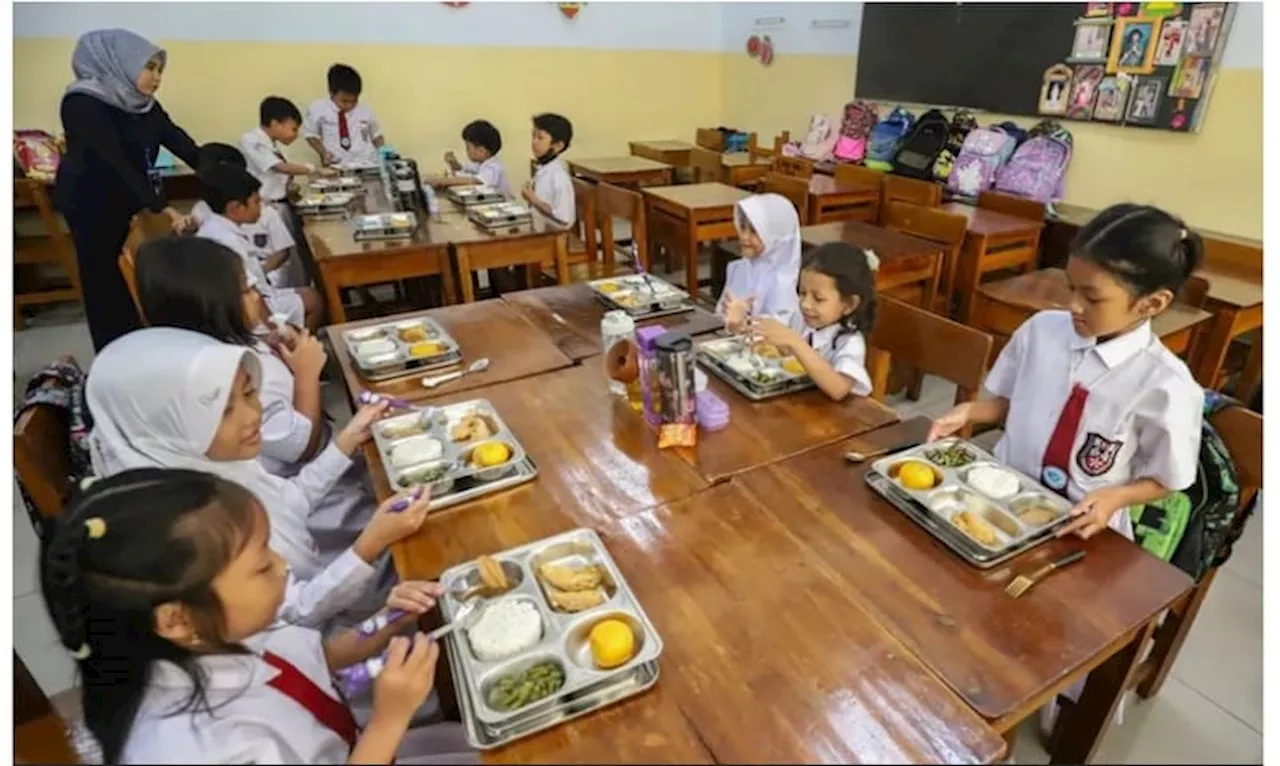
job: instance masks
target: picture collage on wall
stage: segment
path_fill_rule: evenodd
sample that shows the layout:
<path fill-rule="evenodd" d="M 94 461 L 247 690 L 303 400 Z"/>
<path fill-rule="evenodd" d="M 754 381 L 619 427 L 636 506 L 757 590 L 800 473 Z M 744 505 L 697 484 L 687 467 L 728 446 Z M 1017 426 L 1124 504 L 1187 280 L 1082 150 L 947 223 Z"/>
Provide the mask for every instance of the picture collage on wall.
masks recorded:
<path fill-rule="evenodd" d="M 1066 61 L 1044 71 L 1038 106 L 1040 114 L 1069 118 L 1180 131 L 1193 129 L 1195 113 L 1202 107 L 1215 59 L 1226 39 L 1227 3 L 1135 2 L 1085 2 L 1082 16 L 1076 20 Z"/>

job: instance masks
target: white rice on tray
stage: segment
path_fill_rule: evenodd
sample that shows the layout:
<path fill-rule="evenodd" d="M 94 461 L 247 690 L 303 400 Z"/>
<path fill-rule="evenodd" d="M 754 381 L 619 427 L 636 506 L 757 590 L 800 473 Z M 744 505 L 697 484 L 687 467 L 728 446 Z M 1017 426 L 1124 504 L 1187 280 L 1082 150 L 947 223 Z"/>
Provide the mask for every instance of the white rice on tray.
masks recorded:
<path fill-rule="evenodd" d="M 468 632 L 468 637 L 475 655 L 482 661 L 493 661 L 510 657 L 535 645 L 541 640 L 543 628 L 541 616 L 534 605 L 524 600 L 505 600 L 488 606 L 477 622 Z"/>

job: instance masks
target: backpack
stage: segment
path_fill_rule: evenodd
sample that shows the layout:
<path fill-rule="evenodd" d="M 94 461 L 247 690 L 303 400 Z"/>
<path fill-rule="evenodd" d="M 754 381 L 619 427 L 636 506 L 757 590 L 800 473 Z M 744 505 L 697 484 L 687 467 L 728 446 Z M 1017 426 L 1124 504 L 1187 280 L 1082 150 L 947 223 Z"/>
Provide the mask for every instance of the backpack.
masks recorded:
<path fill-rule="evenodd" d="M 1172 493 L 1159 501 L 1130 509 L 1136 542 L 1153 555 L 1171 563 L 1198 580 L 1211 568 L 1225 563 L 1248 517 L 1256 507 L 1256 502 L 1246 512 L 1239 525 L 1234 524 L 1240 492 L 1236 472 L 1226 448 L 1210 421 L 1213 414 L 1238 403 L 1216 392 L 1206 390 L 1196 480 L 1188 490 Z"/>
<path fill-rule="evenodd" d="M 894 172 L 902 176 L 926 180 L 932 180 L 933 166 L 939 155 L 946 146 L 951 125 L 941 110 L 933 109 L 924 113 L 912 126 L 908 134 L 902 141 L 893 159 Z"/>
<path fill-rule="evenodd" d="M 73 359 L 65 357 L 42 368 L 27 384 L 22 404 L 15 417 L 15 424 L 28 408 L 39 405 L 52 406 L 68 427 L 69 443 L 65 445 L 68 454 L 71 476 L 67 477 L 73 485 L 92 473 L 88 439 L 92 426 L 92 418 L 85 401 L 85 388 L 86 376 Z M 20 480 L 18 486 L 34 528 L 41 539 L 46 539 L 53 520 L 42 515 Z"/>
<path fill-rule="evenodd" d="M 1005 121 L 995 125 L 1014 138 L 1015 146 L 1020 145 L 1028 136 L 1028 132 L 1012 121 Z"/>
<path fill-rule="evenodd" d="M 827 114 L 813 114 L 810 119 L 808 131 L 803 142 L 790 142 L 782 147 L 783 156 L 794 157 L 801 157 L 820 162 L 832 159 L 832 151 L 838 138 L 838 134 L 833 121 Z"/>
<path fill-rule="evenodd" d="M 872 129 L 868 139 L 864 165 L 883 171 L 891 171 L 893 159 L 902 140 L 908 133 L 914 121 L 913 115 L 901 107 L 896 107 L 889 115 Z"/>
<path fill-rule="evenodd" d="M 1038 124 L 1029 131 L 1026 139 L 1016 150 L 1006 165 L 1000 169 L 996 181 L 996 190 L 1047 203 L 1063 198 L 1066 171 L 1072 157 L 1073 141 L 1071 134 L 1054 121 L 1047 120 Z"/>
<path fill-rule="evenodd" d="M 865 101 L 854 101 L 846 104 L 839 137 L 833 150 L 833 156 L 838 161 L 855 163 L 862 162 L 865 157 L 869 135 L 878 122 L 878 115 L 874 107 Z"/>
<path fill-rule="evenodd" d="M 954 114 L 949 127 L 947 142 L 934 164 L 933 169 L 933 176 L 936 180 L 945 182 L 949 176 L 955 161 L 961 150 L 964 140 L 971 131 L 977 127 L 976 120 L 968 110 L 959 110 Z"/>
<path fill-rule="evenodd" d="M 948 189 L 954 193 L 975 198 L 980 192 L 991 188 L 995 181 L 997 172 L 1013 153 L 1016 143 L 1015 139 L 998 126 L 975 129 L 967 135 L 948 179 Z"/>

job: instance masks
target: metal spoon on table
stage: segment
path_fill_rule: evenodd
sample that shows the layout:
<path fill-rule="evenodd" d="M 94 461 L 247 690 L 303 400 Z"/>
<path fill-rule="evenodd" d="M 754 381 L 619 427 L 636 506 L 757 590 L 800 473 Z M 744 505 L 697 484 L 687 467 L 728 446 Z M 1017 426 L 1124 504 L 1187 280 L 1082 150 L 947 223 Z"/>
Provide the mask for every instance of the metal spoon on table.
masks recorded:
<path fill-rule="evenodd" d="M 466 602 L 450 622 L 429 632 L 427 636 L 429 640 L 438 641 L 446 635 L 459 629 L 470 630 L 480 619 L 488 605 L 488 601 L 482 600 Z"/>
<path fill-rule="evenodd" d="M 481 372 L 488 368 L 490 363 L 488 358 L 481 358 L 474 362 L 466 369 L 432 377 L 424 377 L 421 381 L 422 386 L 426 388 L 434 388 L 442 384 L 456 380 L 467 374 Z"/>

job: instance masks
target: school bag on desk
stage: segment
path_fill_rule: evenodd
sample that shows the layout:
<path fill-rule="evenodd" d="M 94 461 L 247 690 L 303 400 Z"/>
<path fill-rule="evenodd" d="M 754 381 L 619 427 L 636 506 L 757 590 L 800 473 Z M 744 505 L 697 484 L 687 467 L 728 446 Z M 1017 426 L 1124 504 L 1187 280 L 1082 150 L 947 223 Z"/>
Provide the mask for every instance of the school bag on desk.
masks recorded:
<path fill-rule="evenodd" d="M 948 179 L 948 189 L 955 194 L 975 198 L 982 191 L 990 189 L 994 185 L 998 170 L 1014 152 L 1016 140 L 997 125 L 972 130 L 966 138 Z"/>
<path fill-rule="evenodd" d="M 811 116 L 805 139 L 801 142 L 789 142 L 782 147 L 782 155 L 789 157 L 802 157 L 818 162 L 824 162 L 832 159 L 832 152 L 839 137 L 834 121 L 828 115 L 819 113 Z"/>
<path fill-rule="evenodd" d="M 995 189 L 1001 192 L 1029 198 L 1046 204 L 1063 198 L 1066 171 L 1072 157 L 1073 141 L 1072 134 L 1055 121 L 1045 120 L 1035 126 L 1028 132 L 1026 140 L 1019 145 L 1007 164 L 1001 168 L 997 175 Z"/>
<path fill-rule="evenodd" d="M 965 140 L 969 132 L 978 126 L 973 114 L 966 110 L 959 110 L 953 116 L 949 127 L 946 145 L 940 153 L 933 166 L 933 178 L 944 183 L 948 178 Z"/>
<path fill-rule="evenodd" d="M 906 137 L 902 141 L 893 159 L 893 170 L 897 175 L 931 181 L 933 174 L 933 166 L 941 152 L 945 149 L 949 135 L 950 123 L 939 109 L 931 109 L 923 114 L 912 126 Z"/>
<path fill-rule="evenodd" d="M 909 132 L 914 121 L 913 115 L 902 107 L 895 107 L 891 113 L 874 127 L 869 136 L 864 164 L 868 167 L 884 171 L 891 171 L 893 167 L 893 160 L 902 141 Z"/>
<path fill-rule="evenodd" d="M 839 162 L 852 163 L 861 163 L 865 158 L 869 136 L 878 122 L 878 115 L 874 106 L 864 101 L 858 100 L 846 104 L 839 136 L 833 150 L 833 158 Z"/>

